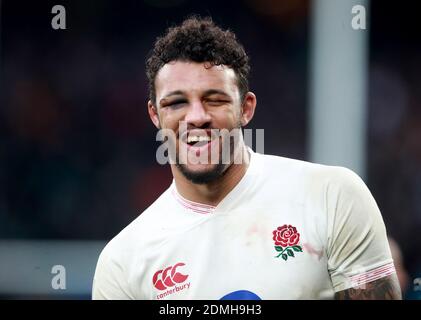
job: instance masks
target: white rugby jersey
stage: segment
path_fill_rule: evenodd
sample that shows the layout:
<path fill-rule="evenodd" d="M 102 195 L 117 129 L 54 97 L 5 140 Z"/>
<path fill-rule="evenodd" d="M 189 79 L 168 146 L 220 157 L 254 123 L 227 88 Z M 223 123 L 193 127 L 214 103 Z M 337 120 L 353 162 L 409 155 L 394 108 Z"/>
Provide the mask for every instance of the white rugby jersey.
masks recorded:
<path fill-rule="evenodd" d="M 231 192 L 215 207 L 186 200 L 178 194 L 174 183 L 146 210 L 106 245 L 98 260 L 93 285 L 93 299 L 273 299 L 332 299 L 335 292 L 358 286 L 382 278 L 395 272 L 382 217 L 375 201 L 363 181 L 353 171 L 340 167 L 326 166 L 282 157 L 258 154 L 250 150 L 251 155 L 250 164 L 244 176 Z"/>

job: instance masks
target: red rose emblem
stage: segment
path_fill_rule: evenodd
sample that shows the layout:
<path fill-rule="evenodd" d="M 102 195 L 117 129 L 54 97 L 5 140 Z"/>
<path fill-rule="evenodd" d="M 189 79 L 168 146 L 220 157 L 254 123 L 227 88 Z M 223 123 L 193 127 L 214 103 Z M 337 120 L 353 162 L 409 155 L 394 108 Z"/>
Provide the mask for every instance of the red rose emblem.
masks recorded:
<path fill-rule="evenodd" d="M 278 227 L 277 229 L 273 231 L 273 240 L 275 241 L 275 245 L 284 247 L 293 246 L 297 244 L 298 244 L 300 238 L 300 234 L 298 233 L 296 228 L 290 225 L 283 225 L 282 227 Z"/>
<path fill-rule="evenodd" d="M 275 243 L 275 249 L 278 254 L 275 258 L 282 257 L 283 260 L 287 261 L 289 257 L 294 258 L 296 253 L 300 253 L 303 252 L 302 246 L 298 245 L 300 238 L 300 234 L 298 233 L 296 228 L 290 225 L 284 225 L 280 227 L 273 231 L 273 239 Z"/>

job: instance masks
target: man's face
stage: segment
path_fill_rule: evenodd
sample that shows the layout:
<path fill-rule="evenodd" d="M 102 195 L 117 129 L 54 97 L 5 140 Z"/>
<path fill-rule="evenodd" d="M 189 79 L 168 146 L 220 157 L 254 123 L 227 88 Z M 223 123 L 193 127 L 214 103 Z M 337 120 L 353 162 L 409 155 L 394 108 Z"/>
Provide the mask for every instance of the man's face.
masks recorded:
<path fill-rule="evenodd" d="M 214 180 L 223 174 L 230 164 L 222 163 L 222 138 L 211 133 L 223 129 L 231 130 L 237 129 L 237 135 L 242 134 L 239 129 L 245 120 L 242 115 L 242 103 L 235 73 L 232 69 L 225 66 L 211 66 L 205 63 L 174 61 L 163 66 L 158 73 L 155 80 L 156 98 L 155 104 L 149 103 L 149 112 L 152 120 L 158 128 L 171 130 L 175 133 L 174 138 L 168 142 L 175 147 L 177 158 L 177 166 L 186 178 L 196 183 L 206 183 Z M 193 161 L 194 155 L 201 157 L 206 154 L 207 161 Z M 232 143 L 229 151 L 231 160 L 234 152 Z M 180 125 L 181 121 L 184 125 L 184 131 Z"/>

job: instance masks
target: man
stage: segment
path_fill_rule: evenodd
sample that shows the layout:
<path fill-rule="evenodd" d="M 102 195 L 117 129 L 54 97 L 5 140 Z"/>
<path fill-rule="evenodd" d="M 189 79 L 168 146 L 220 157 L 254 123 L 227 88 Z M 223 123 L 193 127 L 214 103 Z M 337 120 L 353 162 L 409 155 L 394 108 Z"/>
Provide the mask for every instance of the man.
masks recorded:
<path fill-rule="evenodd" d="M 151 120 L 158 129 L 164 130 L 174 179 L 172 184 L 151 206 L 107 244 L 98 261 L 93 286 L 93 299 L 334 299 L 400 299 L 401 296 L 382 218 L 374 199 L 361 179 L 348 169 L 320 165 L 286 158 L 255 153 L 245 145 L 240 128 L 246 126 L 253 117 L 257 98 L 248 89 L 248 57 L 232 32 L 222 30 L 209 19 L 190 18 L 177 27 L 169 29 L 165 36 L 158 39 L 147 63 L 147 74 L 150 81 L 150 99 L 148 109 Z"/>

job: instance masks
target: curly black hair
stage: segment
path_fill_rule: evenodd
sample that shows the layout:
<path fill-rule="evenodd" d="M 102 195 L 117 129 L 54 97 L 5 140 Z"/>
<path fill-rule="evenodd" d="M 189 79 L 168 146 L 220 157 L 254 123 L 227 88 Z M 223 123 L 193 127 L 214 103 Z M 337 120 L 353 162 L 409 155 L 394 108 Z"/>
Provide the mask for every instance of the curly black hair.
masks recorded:
<path fill-rule="evenodd" d="M 202 18 L 194 16 L 183 21 L 181 25 L 169 28 L 163 37 L 158 37 L 154 45 L 152 52 L 146 62 L 146 72 L 149 83 L 150 100 L 155 104 L 156 95 L 155 88 L 155 79 L 158 72 L 166 63 L 173 61 L 181 61 L 208 62 L 212 65 L 225 65 L 233 69 L 237 77 L 237 83 L 242 99 L 248 91 L 249 59 L 242 45 L 238 42 L 234 33 L 228 30 L 223 30 L 215 24 L 210 17 Z"/>

